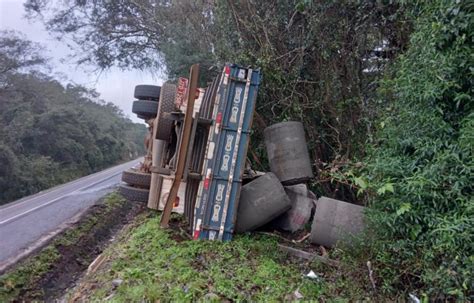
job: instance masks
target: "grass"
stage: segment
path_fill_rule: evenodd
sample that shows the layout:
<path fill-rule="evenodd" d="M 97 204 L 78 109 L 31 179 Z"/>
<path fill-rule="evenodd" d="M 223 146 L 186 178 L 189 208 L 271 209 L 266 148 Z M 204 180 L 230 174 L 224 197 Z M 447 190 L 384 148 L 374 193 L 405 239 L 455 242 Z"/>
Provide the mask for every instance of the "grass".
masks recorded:
<path fill-rule="evenodd" d="M 117 194 L 111 194 L 104 199 L 99 210 L 87 216 L 72 228 L 68 229 L 53 240 L 37 254 L 22 261 L 19 265 L 0 276 L 0 302 L 39 300 L 44 299 L 44 292 L 42 285 L 47 277 L 53 272 L 61 261 L 63 257 L 62 253 L 75 245 L 83 238 L 89 236 L 95 230 L 106 222 L 106 218 L 112 214 L 118 208 L 122 207 L 127 202 Z M 78 262 L 85 262 L 88 260 L 78 260 Z"/>
<path fill-rule="evenodd" d="M 107 299 L 114 302 L 199 301 L 261 301 L 265 302 L 290 301 L 298 299 L 331 302 L 374 301 L 378 302 L 391 300 L 373 293 L 367 275 L 367 269 L 350 259 L 344 261 L 345 252 L 334 248 L 330 254 L 341 262 L 341 267 L 335 268 L 317 262 L 311 263 L 292 258 L 279 251 L 277 245 L 279 238 L 261 234 L 237 235 L 233 241 L 225 243 L 214 241 L 193 241 L 183 237 L 177 228 L 166 230 L 159 228 L 159 214 L 151 210 L 141 215 L 118 235 L 117 240 L 107 247 L 103 253 L 107 261 L 95 272 L 83 278 L 80 284 L 68 295 L 69 299 L 80 299 L 80 301 L 95 302 Z M 75 228 L 69 230 L 57 238 L 37 255 L 29 259 L 12 271 L 0 277 L 0 302 L 44 300 L 45 296 L 41 287 L 45 280 L 64 260 L 62 255 L 64 247 L 77 248 L 79 240 L 89 234 L 109 216 L 113 216 L 113 210 L 127 202 L 115 194 L 106 198 L 101 216 L 89 216 Z M 311 279 L 304 276 L 311 270 L 315 271 L 320 279 Z M 84 269 L 93 259 L 81 260 Z M 112 281 L 118 279 L 124 281 L 118 286 L 114 286 Z M 173 217 L 174 223 L 178 219 Z"/>
<path fill-rule="evenodd" d="M 47 274 L 50 268 L 60 257 L 60 253 L 54 245 L 49 245 L 42 250 L 40 254 L 29 260 L 16 269 L 4 275 L 0 276 L 0 302 L 9 302 L 17 299 L 23 291 L 28 291 L 29 295 L 33 297 L 37 297 L 42 295 L 41 291 L 35 288 L 32 288 L 32 285 L 36 285 L 38 281 L 40 281 L 43 276 Z"/>
<path fill-rule="evenodd" d="M 85 279 L 72 296 L 87 301 L 101 301 L 105 299 L 115 302 L 199 301 L 219 301 L 223 300 L 272 302 L 277 301 L 288 301 L 297 299 L 294 292 L 299 292 L 305 300 L 344 302 L 356 299 L 364 300 L 367 294 L 355 286 L 350 279 L 340 277 L 335 281 L 323 278 L 315 280 L 304 276 L 312 268 L 316 269 L 316 265 L 289 258 L 277 249 L 277 238 L 264 235 L 237 235 L 232 242 L 223 243 L 215 241 L 194 241 L 186 239 L 178 239 L 176 230 L 164 230 L 159 227 L 159 214 L 149 214 L 138 219 L 136 226 L 121 235 L 118 241 L 110 246 L 104 253 L 109 261 L 95 273 Z M 113 286 L 112 281 L 118 279 L 124 281 L 118 286 Z M 324 265 L 320 265 L 319 269 L 324 270 Z M 339 287 L 346 288 L 342 293 Z"/>

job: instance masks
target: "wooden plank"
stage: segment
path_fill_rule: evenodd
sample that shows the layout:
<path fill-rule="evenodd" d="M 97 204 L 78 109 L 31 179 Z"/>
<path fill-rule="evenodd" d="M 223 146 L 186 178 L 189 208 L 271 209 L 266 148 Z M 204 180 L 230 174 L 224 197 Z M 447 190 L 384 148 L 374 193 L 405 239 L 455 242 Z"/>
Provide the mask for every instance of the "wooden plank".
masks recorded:
<path fill-rule="evenodd" d="M 160 220 L 160 226 L 164 228 L 168 228 L 169 224 L 168 224 L 175 199 L 176 199 L 185 168 L 187 151 L 188 150 L 192 127 L 194 106 L 199 76 L 199 64 L 194 64 L 190 70 L 190 74 L 187 93 L 187 105 L 183 128 L 182 138 L 178 154 L 175 176 L 171 189 Z"/>

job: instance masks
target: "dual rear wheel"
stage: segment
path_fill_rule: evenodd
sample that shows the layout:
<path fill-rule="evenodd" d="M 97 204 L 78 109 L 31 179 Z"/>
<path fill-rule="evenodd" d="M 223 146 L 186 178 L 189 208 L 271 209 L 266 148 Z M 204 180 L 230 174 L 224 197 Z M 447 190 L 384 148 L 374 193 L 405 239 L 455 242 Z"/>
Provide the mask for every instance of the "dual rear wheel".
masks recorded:
<path fill-rule="evenodd" d="M 133 102 L 132 108 L 132 112 L 136 114 L 140 118 L 146 120 L 153 119 L 158 116 L 158 122 L 156 135 L 156 139 L 163 140 L 169 142 L 172 136 L 174 121 L 167 116 L 176 109 L 175 103 L 176 89 L 176 85 L 169 83 L 164 83 L 163 86 L 143 85 L 137 85 L 135 88 L 134 97 L 139 99 Z M 151 178 L 151 174 L 132 169 L 128 169 L 122 173 L 122 180 L 124 183 L 120 185 L 119 191 L 127 200 L 146 203 L 148 201 Z"/>

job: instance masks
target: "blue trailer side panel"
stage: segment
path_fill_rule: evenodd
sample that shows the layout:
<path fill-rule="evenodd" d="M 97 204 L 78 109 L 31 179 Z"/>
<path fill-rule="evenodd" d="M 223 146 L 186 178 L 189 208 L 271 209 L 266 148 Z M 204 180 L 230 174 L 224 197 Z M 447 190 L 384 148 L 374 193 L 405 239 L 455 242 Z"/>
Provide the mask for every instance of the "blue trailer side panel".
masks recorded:
<path fill-rule="evenodd" d="M 236 65 L 225 66 L 223 80 L 218 94 L 219 98 L 215 113 L 216 124 L 213 134 L 209 136 L 209 152 L 207 156 L 208 161 L 204 172 L 206 176 L 201 188 L 200 201 L 196 203 L 195 238 L 208 239 L 230 240 L 233 233 L 240 192 L 242 175 L 245 162 L 257 91 L 261 76 L 259 71 L 243 68 Z"/>

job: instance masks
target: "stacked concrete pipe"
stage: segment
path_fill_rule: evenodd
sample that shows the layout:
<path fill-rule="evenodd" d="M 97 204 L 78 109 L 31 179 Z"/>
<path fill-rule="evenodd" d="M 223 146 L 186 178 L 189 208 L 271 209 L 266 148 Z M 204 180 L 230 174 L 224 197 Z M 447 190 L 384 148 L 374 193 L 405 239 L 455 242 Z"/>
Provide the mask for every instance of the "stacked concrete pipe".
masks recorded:
<path fill-rule="evenodd" d="M 301 122 L 284 122 L 270 126 L 264 130 L 265 139 L 271 172 L 243 186 L 239 204 L 236 227 L 237 232 L 249 231 L 264 225 L 285 213 L 287 214 L 278 220 L 275 225 L 286 230 L 293 231 L 303 228 L 308 221 L 314 206 L 310 199 L 292 192 L 296 189 L 284 186 L 304 183 L 313 177 L 309 155 L 307 148 L 303 126 Z M 286 192 L 291 192 L 290 199 Z M 302 185 L 306 192 L 306 185 Z"/>
<path fill-rule="evenodd" d="M 268 159 L 271 171 L 276 175 L 283 185 L 291 185 L 304 183 L 313 178 L 311 163 L 307 146 L 303 124 L 300 122 L 290 121 L 275 124 L 265 129 L 264 132 L 265 143 L 268 155 Z"/>
<path fill-rule="evenodd" d="M 276 124 L 264 129 L 264 135 L 271 172 L 243 186 L 238 211 L 236 231 L 240 232 L 252 230 L 270 222 L 270 226 L 291 232 L 295 232 L 304 228 L 311 218 L 315 204 L 316 209 L 313 219 L 310 242 L 330 247 L 335 245 L 338 241 L 359 233 L 363 228 L 363 207 L 329 198 L 322 197 L 316 201 L 316 196 L 309 191 L 306 184 L 313 176 L 303 125 L 299 122 L 290 121 Z"/>

